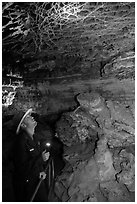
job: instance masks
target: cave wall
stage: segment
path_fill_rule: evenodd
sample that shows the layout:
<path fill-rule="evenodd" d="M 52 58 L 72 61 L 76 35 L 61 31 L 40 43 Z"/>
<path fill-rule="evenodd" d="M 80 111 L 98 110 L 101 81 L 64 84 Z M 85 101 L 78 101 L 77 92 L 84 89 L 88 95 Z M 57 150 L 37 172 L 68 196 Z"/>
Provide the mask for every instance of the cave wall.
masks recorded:
<path fill-rule="evenodd" d="M 8 107 L 3 108 L 3 113 L 7 114 L 14 114 L 15 111 L 22 110 L 26 111 L 28 108 L 32 107 L 39 115 L 43 114 L 44 115 L 53 113 L 57 113 L 65 111 L 72 110 L 79 105 L 75 99 L 76 95 L 82 92 L 93 91 L 93 90 L 98 92 L 104 97 L 109 99 L 110 98 L 113 100 L 117 100 L 127 105 L 130 104 L 134 104 L 135 98 L 135 52 L 129 51 L 130 52 L 125 52 L 110 61 L 104 66 L 101 77 L 96 76 L 92 73 L 85 74 L 81 73 L 72 75 L 72 74 L 64 76 L 53 77 L 45 78 L 40 72 L 39 77 L 35 78 L 28 78 L 28 82 L 26 79 L 24 82 L 24 86 L 16 89 L 16 93 L 15 98 L 12 105 Z"/>
<path fill-rule="evenodd" d="M 58 35 L 54 32 L 54 37 L 49 48 L 45 42 L 42 48 L 32 55 L 26 41 L 27 55 L 23 54 L 19 64 L 18 65 L 24 75 L 24 86 L 16 88 L 16 94 L 12 104 L 7 107 L 2 107 L 2 116 L 12 115 L 21 110 L 25 111 L 30 107 L 43 119 L 48 120 L 50 114 L 56 114 L 60 115 L 60 119 L 56 122 L 55 129 L 56 135 L 64 144 L 64 152 L 63 157 L 66 162 L 65 168 L 60 176 L 55 183 L 55 193 L 58 200 L 66 202 L 129 202 L 134 201 L 135 187 L 135 84 L 135 2 L 88 2 L 84 4 L 84 9 L 76 13 L 76 16 L 67 16 L 67 23 L 59 31 Z M 103 102 L 94 110 L 95 97 L 99 95 Z M 43 33 L 43 27 L 39 32 Z"/>
<path fill-rule="evenodd" d="M 68 202 L 118 202 L 133 202 L 135 198 L 135 134 L 134 111 L 130 105 L 121 104 L 118 100 L 114 101 L 110 99 L 106 99 L 96 92 L 94 91 L 89 93 L 82 93 L 77 96 L 80 106 L 73 111 L 64 113 L 60 119 L 56 124 L 56 135 L 65 144 L 64 153 L 64 158 L 67 160 L 66 167 L 58 178 L 55 184 L 55 191 L 56 195 L 61 201 Z"/>
<path fill-rule="evenodd" d="M 54 38 L 50 38 L 51 42 L 49 47 L 43 41 L 43 45 L 36 54 L 29 51 L 27 40 L 25 45 L 27 50 L 25 55 L 25 49 L 22 44 L 24 51 L 22 57 L 16 65 L 20 67 L 20 69 L 24 69 L 24 87 L 15 89 L 17 92 L 13 104 L 7 108 L 3 107 L 4 113 L 9 112 L 9 114 L 17 110 L 22 109 L 26 110 L 27 108 L 32 107 L 40 114 L 44 114 L 72 109 L 78 105 L 75 99 L 76 95 L 81 92 L 94 90 L 97 91 L 107 98 L 117 99 L 123 103 L 133 102 L 134 100 L 135 59 L 135 2 L 104 2 L 86 2 L 86 3 L 67 5 L 63 5 L 70 10 L 66 15 L 65 22 L 59 30 L 51 26 L 50 16 L 48 13 L 49 24 L 52 28 L 54 34 Z M 71 11 L 71 5 L 76 9 L 76 13 L 74 15 L 70 15 Z M 30 39 L 31 35 L 27 29 L 28 34 L 24 40 Z M 44 27 L 41 27 L 40 33 L 41 37 Z M 4 43 L 3 48 L 9 50 Z M 61 17 L 63 17 L 64 13 L 60 13 Z M 61 4 L 58 4 L 58 8 L 60 9 Z M 50 13 L 50 9 L 46 12 Z M 53 7 L 57 5 L 56 2 Z M 13 55 L 15 50 L 13 48 Z M 60 22 L 56 22 L 60 25 Z"/>
<path fill-rule="evenodd" d="M 66 82 L 59 84 L 54 84 L 49 86 L 39 84 L 36 88 L 32 89 L 32 87 L 26 87 L 20 88 L 18 89 L 14 100 L 12 105 L 8 107 L 3 108 L 3 113 L 6 114 L 14 114 L 16 111 L 21 110 L 25 111 L 29 108 L 32 107 L 34 111 L 36 111 L 38 114 L 43 115 L 54 113 L 60 113 L 66 111 L 73 110 L 79 105 L 76 99 L 76 95 L 83 92 L 90 92 L 95 91 L 99 93 L 104 97 L 107 99 L 110 99 L 114 101 L 118 101 L 123 104 L 127 106 L 129 105 L 134 106 L 135 102 L 135 87 L 134 80 L 129 79 L 117 80 L 113 78 L 112 79 L 106 80 L 80 80 L 76 82 L 71 82 L 66 84 Z"/>

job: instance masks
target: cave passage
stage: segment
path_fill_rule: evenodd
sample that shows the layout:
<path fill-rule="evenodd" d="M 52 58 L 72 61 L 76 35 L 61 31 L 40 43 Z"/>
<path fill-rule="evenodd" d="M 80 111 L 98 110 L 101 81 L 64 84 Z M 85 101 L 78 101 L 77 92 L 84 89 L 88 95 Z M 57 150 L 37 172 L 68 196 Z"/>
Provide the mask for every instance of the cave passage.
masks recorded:
<path fill-rule="evenodd" d="M 135 2 L 2 2 L 2 201 L 11 202 L 21 201 L 56 202 L 135 202 L 135 196 Z M 49 160 L 50 162 L 46 176 L 44 170 Z M 39 183 L 40 178 L 40 185 L 38 189 L 35 188 Z"/>

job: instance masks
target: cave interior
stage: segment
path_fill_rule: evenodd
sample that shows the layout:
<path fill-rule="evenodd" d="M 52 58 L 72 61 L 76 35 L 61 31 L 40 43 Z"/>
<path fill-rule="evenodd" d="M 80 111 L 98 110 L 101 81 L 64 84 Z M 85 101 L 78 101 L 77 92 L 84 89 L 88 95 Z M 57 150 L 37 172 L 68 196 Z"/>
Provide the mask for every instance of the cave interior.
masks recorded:
<path fill-rule="evenodd" d="M 135 202 L 135 2 L 2 2 L 2 123 L 9 121 L 19 110 L 26 111 L 31 108 L 35 111 L 37 120 L 43 123 L 45 127 L 49 126 L 64 145 L 63 159 L 67 162 L 60 175 L 56 177 L 54 188 L 54 194 L 50 201 L 61 202 Z"/>

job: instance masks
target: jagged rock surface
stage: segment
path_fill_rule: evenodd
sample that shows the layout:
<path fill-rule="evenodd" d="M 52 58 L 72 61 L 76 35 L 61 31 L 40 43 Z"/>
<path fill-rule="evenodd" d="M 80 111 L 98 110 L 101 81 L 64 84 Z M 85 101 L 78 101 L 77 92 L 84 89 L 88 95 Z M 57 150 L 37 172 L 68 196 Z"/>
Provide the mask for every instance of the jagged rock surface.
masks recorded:
<path fill-rule="evenodd" d="M 115 201 L 122 202 L 134 201 L 135 147 L 135 69 L 135 2 L 76 2 L 72 3 L 52 2 L 42 2 L 23 3 L 23 11 L 20 2 L 4 2 L 3 13 L 3 70 L 7 71 L 20 72 L 24 77 L 24 88 L 18 88 L 13 104 L 8 107 L 3 107 L 3 116 L 12 115 L 17 111 L 21 110 L 25 111 L 30 107 L 40 115 L 44 116 L 51 113 L 56 113 L 69 112 L 62 115 L 61 119 L 58 121 L 56 129 L 57 135 L 65 145 L 64 154 L 67 164 L 62 174 L 56 181 L 55 192 L 60 201 L 68 202 L 73 201 L 92 202 Z M 34 18 L 34 11 L 28 9 L 31 4 L 36 5 L 36 13 L 40 18 Z M 48 4 L 49 9 L 39 9 Z M 28 23 L 29 17 L 35 22 L 33 23 Z M 77 100 L 78 104 L 74 99 L 78 95 Z M 19 5 L 21 10 L 17 10 Z M 26 3 L 27 9 L 24 8 Z M 44 35 L 46 30 L 47 36 Z M 45 16 L 41 11 L 45 12 Z"/>
<path fill-rule="evenodd" d="M 64 170 L 61 176 L 57 180 L 58 189 L 56 188 L 56 195 L 60 197 L 60 200 L 67 202 L 98 202 L 102 201 L 113 202 L 129 202 L 134 201 L 135 186 L 135 170 L 134 145 L 134 119 L 130 107 L 126 108 L 117 103 L 111 101 L 107 101 L 98 93 L 84 93 L 76 97 L 80 104 L 80 106 L 75 111 L 63 115 L 59 122 L 57 124 L 57 133 L 59 138 L 63 141 L 66 146 L 64 150 L 64 156 L 68 163 L 71 167 L 71 171 Z M 94 132 L 84 131 L 80 131 L 83 135 L 79 135 L 78 127 L 87 129 L 91 128 Z M 59 195 L 60 189 L 62 186 L 62 180 L 65 184 L 63 186 L 63 190 L 65 196 Z M 68 117 L 71 121 L 70 126 L 64 126 L 63 122 L 64 120 L 68 121 Z M 74 137 L 74 141 L 75 145 L 71 147 L 70 143 L 71 137 Z M 91 146 L 90 142 L 92 140 L 92 136 L 96 135 L 94 142 Z M 74 128 L 70 135 L 69 132 L 73 126 Z M 65 180 L 66 173 L 69 179 Z M 117 133 L 113 135 L 113 141 L 112 138 L 112 133 Z M 86 150 L 90 147 L 90 151 Z M 81 159 L 83 155 L 84 160 Z M 88 141 L 88 145 L 87 145 L 86 141 Z M 73 144 L 72 140 L 71 144 Z"/>

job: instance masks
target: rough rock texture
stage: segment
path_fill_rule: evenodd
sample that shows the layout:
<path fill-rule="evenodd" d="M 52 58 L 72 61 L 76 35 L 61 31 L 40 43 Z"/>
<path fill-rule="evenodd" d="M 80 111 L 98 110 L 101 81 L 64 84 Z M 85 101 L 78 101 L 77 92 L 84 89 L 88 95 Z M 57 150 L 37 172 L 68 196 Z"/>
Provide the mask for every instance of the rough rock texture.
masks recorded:
<path fill-rule="evenodd" d="M 24 110 L 31 107 L 40 114 L 44 114 L 69 110 L 69 108 L 74 109 L 77 105 L 74 100 L 75 95 L 88 90 L 100 92 L 107 98 L 112 98 L 126 104 L 132 100 L 134 101 L 134 85 L 135 67 L 134 63 L 135 49 L 135 2 L 69 2 L 71 3 L 63 2 L 45 2 L 41 3 L 33 2 L 20 3 L 12 2 L 3 2 L 2 12 L 3 16 L 3 37 L 2 41 L 3 45 L 3 69 L 5 73 L 13 72 L 20 72 L 23 76 L 25 86 L 21 89 L 19 88 L 15 97 L 14 103 L 7 108 L 3 107 L 5 114 L 14 114 L 15 110 L 23 109 Z M 26 25 L 26 19 L 35 21 Z M 33 13 L 37 14 L 40 18 L 35 18 Z M 5 78 L 5 74 L 3 74 L 3 83 Z M 42 7 L 47 9 L 45 14 L 45 11 Z M 37 29 L 35 25 L 38 25 Z"/>
<path fill-rule="evenodd" d="M 64 144 L 65 145 L 64 154 L 65 159 L 71 163 L 81 159 L 82 160 L 86 159 L 86 158 L 90 157 L 90 155 L 94 154 L 95 145 L 97 140 L 98 140 L 98 134 L 100 134 L 100 129 L 99 129 L 97 124 L 87 113 L 82 110 L 80 111 L 76 110 L 76 111 L 65 114 L 63 114 L 59 121 L 56 124 L 56 130 L 57 134 L 60 139 Z"/>
<path fill-rule="evenodd" d="M 119 57 L 115 59 L 110 63 L 109 62 L 106 66 L 105 64 L 104 71 L 104 76 L 107 77 L 112 77 L 112 76 L 117 78 L 120 79 L 127 78 L 129 77 L 134 79 L 135 77 L 135 70 L 134 72 L 135 66 L 135 52 L 129 51 L 131 52 L 126 52 L 124 53 Z"/>
<path fill-rule="evenodd" d="M 123 105 L 118 102 L 116 103 L 113 102 L 113 104 L 111 101 L 107 101 L 107 107 L 109 108 L 111 116 L 111 120 L 115 121 L 119 123 L 125 124 L 126 126 L 130 126 L 134 128 L 135 126 L 135 124 L 133 116 L 131 111 L 129 107 L 128 108 L 121 106 Z"/>
<path fill-rule="evenodd" d="M 117 171 L 118 172 L 116 176 L 118 181 L 121 183 L 124 183 L 131 192 L 133 191 L 134 193 L 135 189 L 135 161 L 134 148 L 132 145 L 132 151 L 130 152 L 128 152 L 128 149 L 123 149 L 118 152 L 117 155 L 114 155 L 114 167 Z"/>
<path fill-rule="evenodd" d="M 107 139 L 102 137 L 98 142 L 97 145 L 97 147 L 95 155 L 95 159 L 99 169 L 99 180 L 103 182 L 109 181 L 111 180 L 115 180 L 115 174 L 117 173 L 114 168 L 113 165 L 113 155 L 107 146 Z"/>
<path fill-rule="evenodd" d="M 87 97 L 88 97 L 87 103 L 90 106 L 86 106 L 89 110 L 89 113 L 95 117 L 96 117 L 96 120 L 103 130 L 105 134 L 108 139 L 108 144 L 112 147 L 123 146 L 127 146 L 130 144 L 134 144 L 134 133 L 135 135 L 134 128 L 134 118 L 130 109 L 130 107 L 127 108 L 120 104 L 119 102 L 105 101 L 95 93 L 88 93 Z M 85 107 L 85 105 L 84 103 L 83 105 L 83 100 L 85 100 L 85 95 L 87 94 L 81 94 L 80 98 L 78 95 L 78 102 L 79 100 L 81 106 Z"/>
<path fill-rule="evenodd" d="M 113 76 L 120 79 L 130 77 L 134 77 L 134 62 L 135 40 L 135 2 L 63 2 L 47 2 L 39 3 L 35 2 L 17 3 L 13 2 L 10 4 L 6 1 L 3 5 L 3 61 L 5 66 L 11 66 L 13 70 L 18 70 L 21 72 L 27 72 L 25 77 L 28 82 L 32 82 L 44 80 L 47 78 L 61 75 L 82 73 L 82 75 L 86 73 L 92 75 L 94 79 L 105 75 L 110 77 Z M 15 62 L 19 59 L 18 63 Z"/>
<path fill-rule="evenodd" d="M 58 188 L 55 187 L 55 191 L 60 200 L 66 202 L 98 202 L 102 201 L 113 202 L 129 202 L 134 201 L 135 186 L 135 163 L 134 154 L 135 156 L 134 147 L 135 147 L 134 142 L 135 135 L 134 134 L 134 121 L 130 107 L 127 108 L 118 103 L 107 101 L 98 93 L 84 93 L 77 96 L 77 99 L 81 105 L 76 110 L 70 113 L 63 115 L 57 124 L 57 129 L 56 129 L 58 137 L 63 141 L 66 146 L 64 150 L 64 158 L 67 160 L 68 164 L 71 168 L 66 169 L 58 179 L 56 184 Z M 95 131 L 91 133 L 88 131 L 80 131 L 80 136 L 77 127 L 84 127 L 91 128 Z M 71 119 L 71 125 L 64 125 L 63 121 L 67 121 Z M 75 142 L 74 146 L 69 143 L 73 135 L 75 139 L 71 144 Z M 96 136 L 91 145 L 90 142 L 86 143 L 86 141 L 91 141 L 95 133 Z M 60 188 L 64 188 L 62 190 L 65 196 L 59 195 Z M 73 126 L 74 130 L 69 135 L 69 132 Z M 88 151 L 89 147 L 94 150 L 95 151 Z M 69 179 L 65 180 L 66 173 Z M 62 187 L 62 182 L 66 183 Z M 107 105 L 111 103 L 111 106 Z M 94 147 L 92 146 L 94 141 Z M 68 172 L 68 169 L 72 170 Z M 112 134 L 113 136 L 113 142 L 112 139 Z M 68 121 L 67 124 L 70 124 Z"/>
<path fill-rule="evenodd" d="M 57 124 L 57 133 L 59 133 L 60 140 L 61 139 L 64 143 L 65 145 L 70 146 L 73 144 L 86 142 L 88 140 L 92 140 L 92 142 L 95 140 L 97 132 L 98 126 L 96 122 L 94 121 L 92 117 L 90 118 L 89 116 L 89 119 L 87 114 L 87 117 L 85 112 L 85 115 L 77 112 L 72 112 L 67 114 L 62 115 L 62 116 L 60 120 Z M 65 135 L 67 134 L 68 136 L 66 137 Z M 66 132 L 67 131 L 69 132 Z"/>
<path fill-rule="evenodd" d="M 16 110 L 25 110 L 31 107 L 40 115 L 46 115 L 52 113 L 64 112 L 70 110 L 74 110 L 78 105 L 75 99 L 77 94 L 83 93 L 88 91 L 93 92 L 97 92 L 101 94 L 106 100 L 110 99 L 110 100 L 118 102 L 126 107 L 130 106 L 132 111 L 133 115 L 135 114 L 134 107 L 135 107 L 134 103 L 135 99 L 135 85 L 134 80 L 129 79 L 119 80 L 113 78 L 111 79 L 97 80 L 93 80 L 86 78 L 85 80 L 81 79 L 74 79 L 70 78 L 56 79 L 56 81 L 47 85 L 44 83 L 37 85 L 25 86 L 21 88 L 16 89 L 17 92 L 14 101 L 13 99 L 13 104 L 7 107 L 3 107 L 3 113 L 7 115 L 11 115 L 15 113 Z"/>
<path fill-rule="evenodd" d="M 25 111 L 30 107 L 40 115 L 45 116 L 52 113 L 62 114 L 56 124 L 56 135 L 64 144 L 64 157 L 67 163 L 63 172 L 57 179 L 55 185 L 55 193 L 59 201 L 70 202 L 107 202 L 123 202 L 134 201 L 135 185 L 135 104 L 135 2 L 52 2 L 26 2 L 21 3 L 13 2 L 3 2 L 3 70 L 7 73 L 11 71 L 16 72 L 20 72 L 24 77 L 24 87 L 16 89 L 16 95 L 12 105 L 7 107 L 3 106 L 3 117 L 13 115 L 16 111 L 21 110 Z"/>
<path fill-rule="evenodd" d="M 100 190 L 104 196 L 107 200 L 107 201 L 112 202 L 131 202 L 133 201 L 132 198 L 129 193 L 127 189 L 123 184 L 112 181 L 108 181 L 110 182 L 101 183 L 100 186 Z"/>

